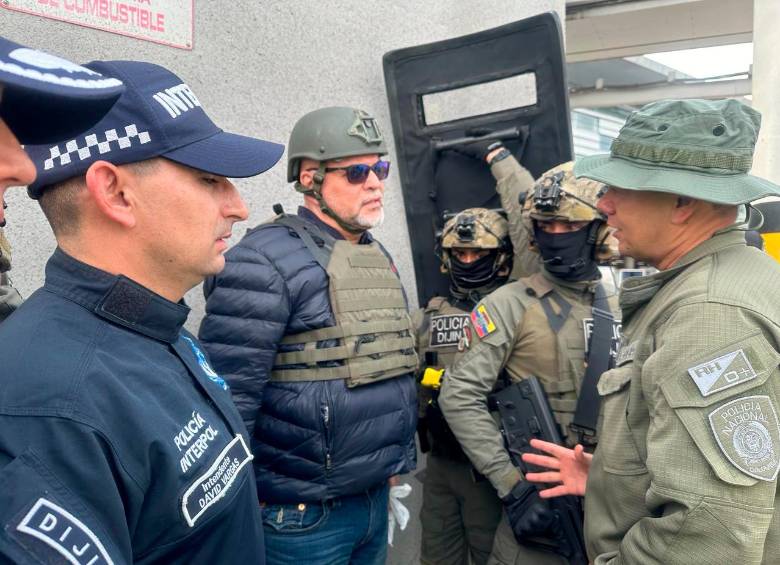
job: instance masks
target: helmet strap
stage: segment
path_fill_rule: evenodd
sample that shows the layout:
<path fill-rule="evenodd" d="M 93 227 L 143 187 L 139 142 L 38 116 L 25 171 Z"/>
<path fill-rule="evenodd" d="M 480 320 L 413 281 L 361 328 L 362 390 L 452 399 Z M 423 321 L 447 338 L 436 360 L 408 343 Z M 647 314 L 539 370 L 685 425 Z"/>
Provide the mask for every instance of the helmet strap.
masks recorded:
<path fill-rule="evenodd" d="M 313 181 L 311 186 L 303 186 L 300 181 L 296 181 L 294 186 L 296 191 L 305 195 L 312 196 L 317 202 L 322 212 L 335 221 L 344 230 L 352 234 L 361 234 L 367 231 L 367 228 L 344 220 L 335 213 L 326 203 L 322 195 L 322 184 L 323 186 L 326 170 L 326 166 L 324 161 L 320 161 L 317 172 L 313 175 Z"/>

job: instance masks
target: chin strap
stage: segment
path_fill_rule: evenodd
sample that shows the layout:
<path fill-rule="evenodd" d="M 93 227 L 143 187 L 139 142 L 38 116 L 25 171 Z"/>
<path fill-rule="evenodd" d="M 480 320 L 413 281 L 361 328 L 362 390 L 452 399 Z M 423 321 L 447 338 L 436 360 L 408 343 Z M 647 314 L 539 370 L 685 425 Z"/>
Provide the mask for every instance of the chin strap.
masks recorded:
<path fill-rule="evenodd" d="M 308 187 L 301 184 L 300 181 L 296 181 L 294 186 L 296 191 L 305 195 L 313 196 L 317 201 L 322 212 L 337 222 L 337 224 L 347 232 L 357 235 L 366 232 L 367 228 L 344 220 L 333 212 L 328 206 L 323 197 L 321 191 L 324 180 L 326 166 L 324 162 L 319 162 L 318 171 L 314 174 L 312 185 Z"/>

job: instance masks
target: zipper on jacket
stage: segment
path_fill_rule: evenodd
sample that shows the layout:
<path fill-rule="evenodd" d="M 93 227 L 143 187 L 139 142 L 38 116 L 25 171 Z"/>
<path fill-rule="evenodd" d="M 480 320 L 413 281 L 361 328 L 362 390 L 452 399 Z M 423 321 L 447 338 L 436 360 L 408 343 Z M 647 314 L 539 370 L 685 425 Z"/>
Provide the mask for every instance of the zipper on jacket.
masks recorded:
<path fill-rule="evenodd" d="M 325 430 L 325 465 L 326 471 L 330 471 L 332 464 L 330 450 L 330 415 L 329 404 L 324 404 L 321 409 L 321 414 Z"/>

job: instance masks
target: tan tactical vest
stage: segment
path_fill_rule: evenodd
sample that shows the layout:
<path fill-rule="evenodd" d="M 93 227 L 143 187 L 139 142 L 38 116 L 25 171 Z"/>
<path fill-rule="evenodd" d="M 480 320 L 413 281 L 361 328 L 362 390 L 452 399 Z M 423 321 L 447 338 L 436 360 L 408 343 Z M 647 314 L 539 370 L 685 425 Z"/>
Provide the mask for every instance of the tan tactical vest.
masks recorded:
<path fill-rule="evenodd" d="M 418 362 L 414 347 L 413 326 L 409 315 L 401 283 L 389 260 L 376 243 L 357 245 L 344 240 L 336 240 L 310 224 L 301 221 L 289 222 L 290 217 L 282 217 L 288 220 L 275 220 L 295 229 L 310 249 L 311 234 L 326 242 L 323 247 L 316 246 L 315 257 L 326 270 L 329 280 L 330 303 L 336 321 L 336 325 L 283 337 L 281 345 L 303 345 L 302 351 L 283 352 L 277 353 L 270 379 L 277 381 L 309 381 L 345 379 L 349 388 L 415 372 Z M 339 339 L 339 345 L 334 347 L 317 347 L 319 341 Z M 323 362 L 339 362 L 336 366 L 319 366 Z"/>
<path fill-rule="evenodd" d="M 574 417 L 580 387 L 585 373 L 586 362 L 584 325 L 583 320 L 592 318 L 592 294 L 577 294 L 574 290 L 554 286 L 541 272 L 520 280 L 526 285 L 526 293 L 519 297 L 526 311 L 515 335 L 515 345 L 505 367 L 511 378 L 517 380 L 534 375 L 540 379 L 547 393 L 551 408 L 568 444 L 573 446 L 581 439 L 568 428 Z M 616 298 L 611 298 L 610 303 L 613 313 L 617 308 Z"/>

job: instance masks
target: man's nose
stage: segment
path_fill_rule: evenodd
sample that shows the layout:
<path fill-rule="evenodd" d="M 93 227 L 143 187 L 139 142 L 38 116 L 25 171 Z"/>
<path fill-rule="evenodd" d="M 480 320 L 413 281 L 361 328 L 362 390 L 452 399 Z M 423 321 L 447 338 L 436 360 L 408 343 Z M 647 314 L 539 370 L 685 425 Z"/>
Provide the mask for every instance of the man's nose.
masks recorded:
<path fill-rule="evenodd" d="M 225 216 L 235 218 L 235 221 L 245 221 L 248 217 L 248 210 L 244 201 L 234 184 L 228 180 L 226 180 L 230 187 L 226 204 L 226 209 Z"/>
<path fill-rule="evenodd" d="M 384 183 L 379 178 L 376 173 L 372 170 L 370 170 L 365 182 L 363 187 L 371 190 L 384 189 Z"/>

